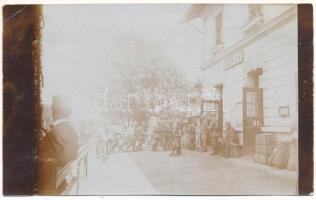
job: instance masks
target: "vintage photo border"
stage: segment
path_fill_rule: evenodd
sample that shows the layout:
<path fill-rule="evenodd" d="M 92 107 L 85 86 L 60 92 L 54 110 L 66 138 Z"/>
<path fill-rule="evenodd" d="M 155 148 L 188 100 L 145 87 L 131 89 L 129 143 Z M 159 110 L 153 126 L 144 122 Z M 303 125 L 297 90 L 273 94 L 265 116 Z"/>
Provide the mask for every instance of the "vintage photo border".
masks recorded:
<path fill-rule="evenodd" d="M 313 111 L 313 88 L 313 9 L 311 4 L 299 4 L 298 7 L 298 66 L 299 110 L 299 135 L 298 139 L 299 159 L 298 191 L 298 195 L 307 195 L 313 192 L 313 178 L 314 174 L 313 151 L 314 148 L 313 143 Z"/>
<path fill-rule="evenodd" d="M 42 82 L 41 67 L 40 30 L 44 25 L 42 19 L 42 11 L 39 5 L 10 5 L 2 8 L 3 14 L 3 134 L 3 167 L 3 195 L 29 195 L 36 194 L 36 182 L 37 178 L 36 171 L 36 147 L 37 141 L 36 134 L 40 126 L 41 109 L 40 108 L 40 90 Z M 313 154 L 313 46 L 313 10 L 311 4 L 298 4 L 298 66 L 299 110 L 299 160 L 298 195 L 308 195 L 313 192 L 313 177 L 314 173 Z M 12 20 L 14 25 L 9 27 L 6 23 L 6 20 Z M 22 14 L 11 17 L 22 9 L 25 9 Z M 20 31 L 16 32 L 18 26 Z M 18 96 L 18 99 L 11 99 Z"/>

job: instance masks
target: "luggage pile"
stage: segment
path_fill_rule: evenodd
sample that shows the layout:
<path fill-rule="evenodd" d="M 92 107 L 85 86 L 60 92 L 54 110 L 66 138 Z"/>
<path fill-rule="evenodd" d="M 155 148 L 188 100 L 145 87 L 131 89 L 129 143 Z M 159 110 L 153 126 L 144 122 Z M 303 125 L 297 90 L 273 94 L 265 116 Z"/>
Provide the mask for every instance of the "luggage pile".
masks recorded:
<path fill-rule="evenodd" d="M 281 142 L 277 147 L 273 153 L 270 158 L 269 164 L 272 166 L 282 169 L 284 169 L 286 168 L 290 170 L 297 170 L 298 164 L 298 156 L 297 145 L 297 141 L 298 140 L 294 139 L 291 141 Z"/>
<path fill-rule="evenodd" d="M 297 170 L 298 164 L 298 158 L 297 141 L 298 140 L 294 139 L 291 141 L 283 141 L 277 144 L 276 134 L 257 134 L 255 137 L 255 151 L 254 158 L 256 162 L 263 164 L 270 165 L 277 168 L 282 169 Z"/>
<path fill-rule="evenodd" d="M 277 143 L 277 139 L 275 134 L 257 134 L 255 137 L 255 151 L 254 158 L 256 162 L 263 164 L 269 164 L 269 159 L 276 147 Z"/>

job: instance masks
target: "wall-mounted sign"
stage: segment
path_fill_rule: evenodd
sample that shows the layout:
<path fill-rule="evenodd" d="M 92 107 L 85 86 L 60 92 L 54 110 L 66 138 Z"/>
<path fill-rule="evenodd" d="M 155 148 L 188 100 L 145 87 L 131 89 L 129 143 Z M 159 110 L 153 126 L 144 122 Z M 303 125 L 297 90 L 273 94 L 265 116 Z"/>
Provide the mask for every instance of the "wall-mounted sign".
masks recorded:
<path fill-rule="evenodd" d="M 289 106 L 280 106 L 279 109 L 279 116 L 283 118 L 289 117 Z"/>
<path fill-rule="evenodd" d="M 224 70 L 227 70 L 243 62 L 244 58 L 244 54 L 243 51 L 240 51 L 236 53 L 231 56 L 226 58 L 224 61 Z"/>

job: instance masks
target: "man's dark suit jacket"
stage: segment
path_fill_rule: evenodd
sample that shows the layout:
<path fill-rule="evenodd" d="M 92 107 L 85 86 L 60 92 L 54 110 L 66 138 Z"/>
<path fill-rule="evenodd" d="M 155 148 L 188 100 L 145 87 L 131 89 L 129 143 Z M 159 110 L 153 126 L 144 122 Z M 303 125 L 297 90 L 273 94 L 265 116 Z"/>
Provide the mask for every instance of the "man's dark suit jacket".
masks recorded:
<path fill-rule="evenodd" d="M 66 121 L 67 122 L 62 122 L 53 127 L 49 133 L 47 134 L 41 143 L 40 153 L 41 157 L 45 159 L 50 158 L 55 159 L 56 163 L 58 167 L 62 167 L 66 165 L 67 163 L 76 159 L 78 152 L 78 140 L 76 132 L 72 126 L 71 126 L 70 122 Z"/>
<path fill-rule="evenodd" d="M 39 144 L 38 154 L 39 158 L 38 167 L 38 194 L 57 194 L 61 193 L 64 189 L 64 185 L 55 188 L 57 171 L 58 169 L 63 167 L 70 162 L 76 159 L 78 155 L 78 140 L 76 132 L 68 121 L 65 121 L 55 125 L 42 140 Z"/>

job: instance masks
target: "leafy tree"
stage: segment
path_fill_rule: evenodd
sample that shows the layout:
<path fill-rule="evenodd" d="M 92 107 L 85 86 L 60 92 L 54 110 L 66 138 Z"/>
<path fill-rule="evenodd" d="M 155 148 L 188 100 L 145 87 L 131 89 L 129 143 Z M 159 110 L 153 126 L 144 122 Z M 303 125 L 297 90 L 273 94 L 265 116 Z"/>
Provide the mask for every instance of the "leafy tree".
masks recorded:
<path fill-rule="evenodd" d="M 189 81 L 184 79 L 183 73 L 179 69 L 170 57 L 161 50 L 159 44 L 152 43 L 139 38 L 127 36 L 118 38 L 114 43 L 117 45 L 106 54 L 105 58 L 106 62 L 101 66 L 101 76 L 104 75 L 104 86 L 107 86 L 113 92 L 124 94 L 134 94 L 138 97 L 137 101 L 138 105 L 147 104 L 142 107 L 142 112 L 154 112 L 158 96 L 159 93 L 161 99 L 169 100 L 175 97 L 181 97 L 185 99 L 186 92 L 190 91 L 190 85 Z M 169 110 L 167 104 L 166 107 L 162 109 L 166 112 Z"/>

